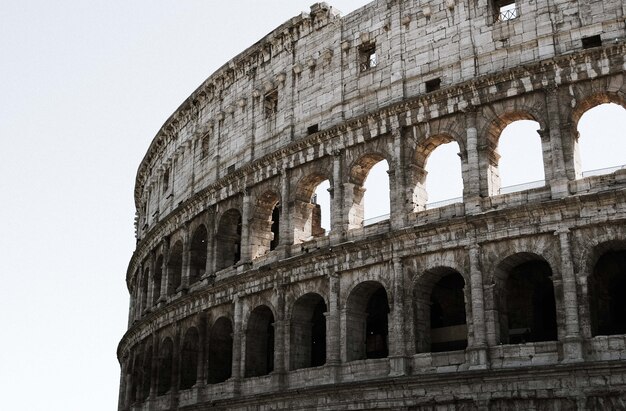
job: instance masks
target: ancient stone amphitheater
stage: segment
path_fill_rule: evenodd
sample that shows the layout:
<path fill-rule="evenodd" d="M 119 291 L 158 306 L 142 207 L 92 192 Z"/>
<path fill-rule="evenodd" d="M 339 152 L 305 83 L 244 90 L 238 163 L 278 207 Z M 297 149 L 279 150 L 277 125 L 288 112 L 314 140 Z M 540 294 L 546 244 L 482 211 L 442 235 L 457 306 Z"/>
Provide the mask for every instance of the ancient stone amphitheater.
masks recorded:
<path fill-rule="evenodd" d="M 286 409 L 515 410 L 625 409 L 626 401 L 626 169 L 608 170 L 605 174 L 583 177 L 579 163 L 577 122 L 587 110 L 604 103 L 626 104 L 626 3 L 621 0 L 377 0 L 344 17 L 323 2 L 280 26 L 211 75 L 162 126 L 139 166 L 135 186 L 137 246 L 125 275 L 131 297 L 129 325 L 116 353 L 121 365 L 119 410 L 253 410 Z M 498 142 L 503 127 L 522 118 L 539 123 L 545 181 L 535 187 L 506 194 L 500 188 Z M 458 143 L 464 196 L 456 202 L 428 205 L 426 164 L 432 151 L 449 141 Z M 364 183 L 372 166 L 385 159 L 388 164 L 390 216 L 372 224 L 364 224 Z M 314 199 L 315 188 L 326 180 L 330 186 L 330 230 L 321 226 L 323 207 Z"/>

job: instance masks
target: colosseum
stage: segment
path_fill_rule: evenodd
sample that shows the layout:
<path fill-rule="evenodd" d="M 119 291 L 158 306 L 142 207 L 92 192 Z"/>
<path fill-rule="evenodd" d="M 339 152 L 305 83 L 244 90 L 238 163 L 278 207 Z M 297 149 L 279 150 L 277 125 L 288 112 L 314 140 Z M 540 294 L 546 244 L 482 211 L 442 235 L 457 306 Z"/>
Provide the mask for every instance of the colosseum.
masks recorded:
<path fill-rule="evenodd" d="M 577 125 L 585 112 L 604 103 L 626 106 L 626 3 L 622 0 L 377 0 L 345 16 L 326 3 L 317 3 L 277 28 L 217 70 L 194 91 L 162 126 L 139 165 L 135 187 L 137 245 L 125 276 L 130 295 L 129 326 L 117 349 L 121 370 L 119 410 L 276 410 L 280 409 L 521 410 L 626 409 L 626 169 L 620 168 L 585 176 L 581 171 Z M 510 192 L 501 188 L 498 144 L 506 125 L 522 119 L 537 121 L 545 181 Z M 462 199 L 429 204 L 426 166 L 432 152 L 448 142 L 458 143 Z M 364 186 L 372 167 L 385 160 L 388 165 L 389 214 L 373 221 L 365 220 Z M 328 183 L 329 211 L 315 198 L 316 188 Z"/>

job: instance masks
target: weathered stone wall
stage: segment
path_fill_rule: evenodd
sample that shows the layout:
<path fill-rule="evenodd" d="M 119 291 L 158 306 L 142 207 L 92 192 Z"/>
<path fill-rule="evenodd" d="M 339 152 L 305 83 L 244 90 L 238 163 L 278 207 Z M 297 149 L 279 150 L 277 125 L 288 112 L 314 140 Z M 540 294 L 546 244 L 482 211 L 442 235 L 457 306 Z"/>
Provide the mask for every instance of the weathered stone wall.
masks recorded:
<path fill-rule="evenodd" d="M 624 407 L 626 332 L 597 333 L 597 305 L 611 289 L 599 281 L 595 270 L 602 258 L 619 268 L 626 249 L 626 173 L 624 169 L 602 176 L 580 178 L 576 126 L 583 112 L 599 104 L 613 101 L 626 107 L 625 4 L 620 1 L 518 1 L 516 18 L 496 22 L 494 3 L 488 0 L 427 2 L 378 0 L 343 18 L 325 3 L 312 6 L 311 13 L 291 19 L 209 77 L 164 125 L 140 166 L 135 187 L 138 243 L 126 276 L 131 296 L 129 327 L 117 351 L 122 366 L 119 409 L 243 409 L 344 408 L 439 409 L 592 409 Z M 509 194 L 500 194 L 497 142 L 504 126 L 522 118 L 539 122 L 544 165 L 545 186 Z M 462 202 L 426 210 L 425 165 L 432 150 L 450 140 L 458 143 L 464 189 Z M 371 166 L 383 159 L 389 163 L 390 219 L 368 226 L 363 225 L 362 186 Z M 465 322 L 435 329 L 436 311 L 432 292 L 448 275 L 462 282 Z M 316 184 L 328 179 L 331 187 L 331 231 L 320 230 L 318 207 L 310 201 Z M 542 296 L 521 316 L 515 314 L 521 293 L 511 298 L 511 277 L 521 284 L 533 277 L 523 290 Z M 303 340 L 302 333 L 324 347 L 320 365 L 300 368 L 317 348 Z M 444 343 L 462 343 L 465 348 L 435 349 L 442 338 Z M 533 325 L 517 327 L 521 317 Z M 534 312 L 532 307 L 549 307 L 544 313 Z M 375 47 L 376 65 L 369 61 Z"/>

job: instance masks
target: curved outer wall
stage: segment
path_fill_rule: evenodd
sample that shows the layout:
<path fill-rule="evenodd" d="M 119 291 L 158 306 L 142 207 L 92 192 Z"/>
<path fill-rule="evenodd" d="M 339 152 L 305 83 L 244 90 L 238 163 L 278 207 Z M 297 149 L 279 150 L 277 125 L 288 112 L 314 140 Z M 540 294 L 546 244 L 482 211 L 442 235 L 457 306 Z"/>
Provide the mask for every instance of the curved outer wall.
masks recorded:
<path fill-rule="evenodd" d="M 347 407 L 425 410 L 439 405 L 451 409 L 585 409 L 617 407 L 626 401 L 626 331 L 602 332 L 602 289 L 595 273 L 610 258 L 623 274 L 626 248 L 626 170 L 582 179 L 577 150 L 577 123 L 584 111 L 606 101 L 626 105 L 625 4 L 621 1 L 518 0 L 514 18 L 497 22 L 494 2 L 487 0 L 406 1 L 378 0 L 344 17 L 323 2 L 313 5 L 310 13 L 294 17 L 219 69 L 200 86 L 163 125 L 139 167 L 135 188 L 137 246 L 125 275 L 131 297 L 128 329 L 117 348 L 121 369 L 119 410 L 216 409 L 299 408 L 343 409 Z M 510 194 L 500 194 L 497 143 L 505 125 L 522 118 L 539 122 L 546 185 Z M 432 149 L 450 140 L 459 143 L 463 185 L 463 201 L 426 210 L 425 164 Z M 538 319 L 529 328 L 516 327 L 509 281 L 524 281 L 520 271 L 532 272 L 548 311 L 553 307 L 554 330 L 528 340 Z M 363 226 L 362 185 L 372 164 L 384 158 L 389 163 L 390 219 Z M 432 310 L 436 288 L 453 275 L 460 286 L 462 321 L 438 331 Z M 331 231 L 323 234 L 316 226 L 316 206 L 310 201 L 315 185 L 328 178 L 331 188 Z M 325 346 L 316 352 L 307 338 Z"/>

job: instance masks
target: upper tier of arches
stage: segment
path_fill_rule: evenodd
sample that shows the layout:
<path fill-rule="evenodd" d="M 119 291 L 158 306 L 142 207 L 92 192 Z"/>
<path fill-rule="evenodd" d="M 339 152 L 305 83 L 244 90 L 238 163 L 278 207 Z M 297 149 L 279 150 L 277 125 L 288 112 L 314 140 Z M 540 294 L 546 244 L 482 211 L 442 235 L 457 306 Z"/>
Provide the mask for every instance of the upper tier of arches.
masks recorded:
<path fill-rule="evenodd" d="M 616 62 L 609 55 L 624 56 L 623 48 L 608 54 L 604 51 L 584 61 L 572 61 L 571 53 L 589 47 L 624 38 L 624 25 L 614 24 L 614 18 L 623 12 L 597 1 L 601 14 L 595 13 L 593 22 L 580 19 L 586 13 L 572 0 L 556 0 L 551 9 L 531 0 L 518 0 L 515 18 L 504 21 L 493 17 L 497 14 L 492 0 L 480 0 L 470 3 L 439 0 L 428 3 L 378 0 L 342 18 L 335 9 L 323 3 L 313 5 L 310 12 L 291 19 L 222 67 L 202 84 L 165 123 L 153 141 L 138 170 L 135 192 L 138 239 L 143 239 L 152 227 L 199 192 L 232 190 L 243 173 L 249 181 L 258 169 L 265 169 L 279 157 L 283 158 L 283 168 L 339 149 L 347 131 L 362 140 L 380 131 L 371 129 L 407 116 L 405 104 L 413 100 L 414 122 L 435 119 L 496 99 L 527 93 L 542 88 L 549 82 L 557 85 L 607 74 Z M 562 105 L 562 121 L 576 123 L 578 112 L 588 103 L 577 104 L 572 115 L 568 102 Z M 456 140 L 462 154 L 466 150 L 464 126 L 447 136 Z M 522 118 L 535 118 L 544 113 L 541 107 L 531 104 Z M 363 53 L 374 53 L 376 64 L 363 67 Z M 480 41 L 465 44 L 450 39 L 467 39 L 480 32 Z M 498 123 L 482 135 L 489 145 L 488 135 L 499 128 Z M 445 38 L 432 28 L 445 25 Z M 267 170 L 269 178 L 281 170 Z M 537 32 L 538 23 L 548 31 Z M 379 107 L 386 107 L 387 114 L 378 112 Z M 595 42 L 584 41 L 591 37 L 598 37 Z M 362 29 L 366 20 L 370 29 Z"/>

